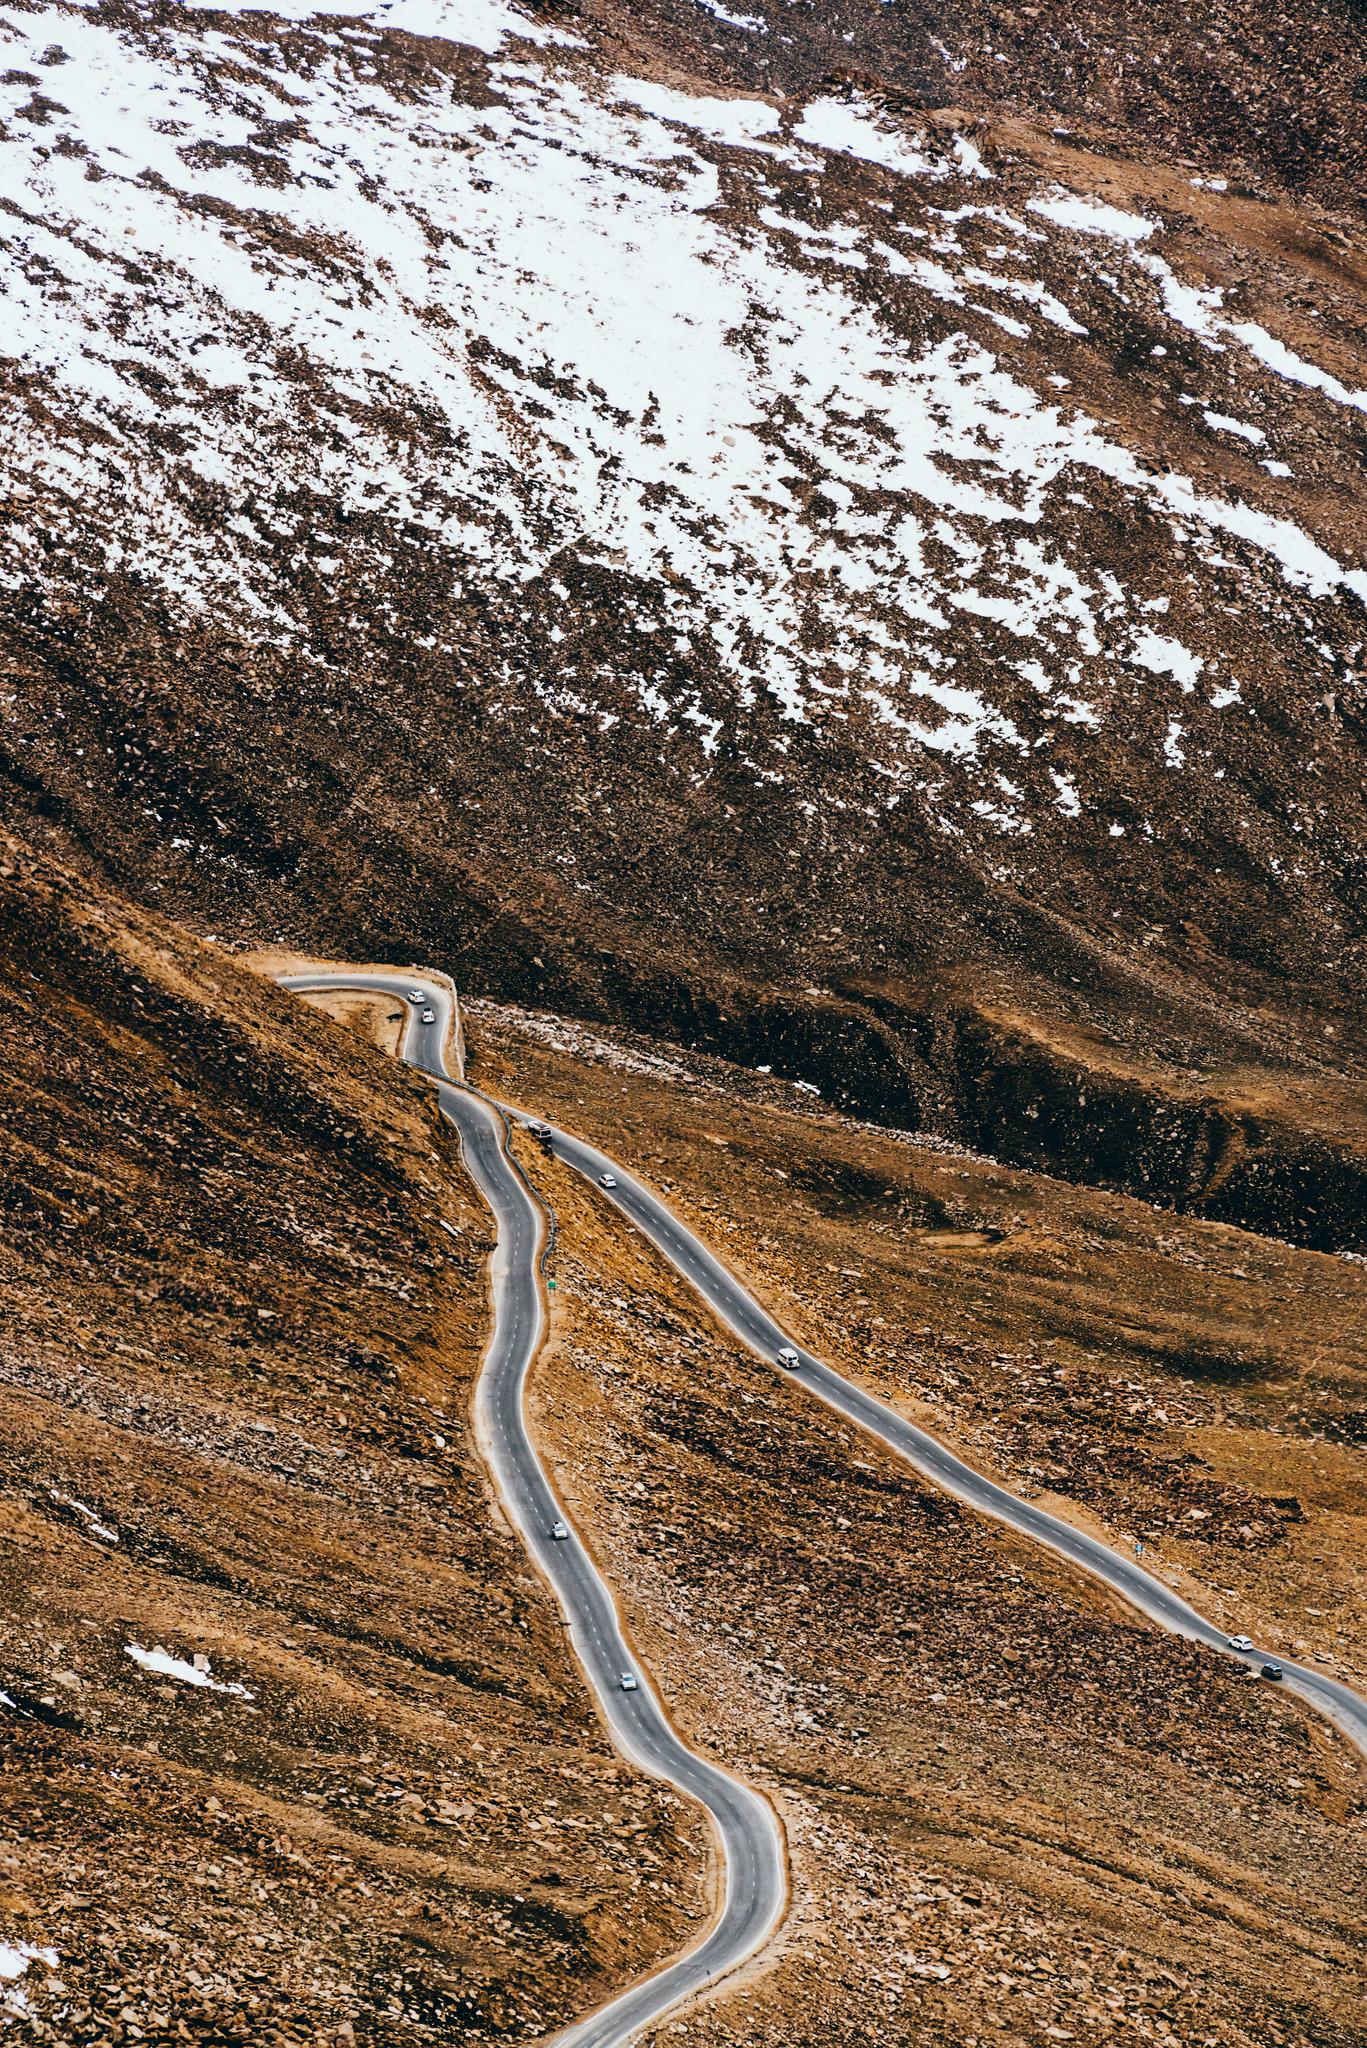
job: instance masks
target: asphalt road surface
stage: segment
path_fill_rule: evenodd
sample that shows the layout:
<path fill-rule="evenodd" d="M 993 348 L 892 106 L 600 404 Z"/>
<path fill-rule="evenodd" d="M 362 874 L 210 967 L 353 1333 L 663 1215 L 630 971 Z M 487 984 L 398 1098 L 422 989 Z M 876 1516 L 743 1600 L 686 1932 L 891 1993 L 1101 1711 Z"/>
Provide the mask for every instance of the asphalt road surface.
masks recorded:
<path fill-rule="evenodd" d="M 611 1593 L 573 1530 L 563 1541 L 550 1535 L 555 1524 L 569 1525 L 527 1431 L 524 1415 L 525 1380 L 544 1333 L 539 1268 L 545 1216 L 507 1151 L 504 1118 L 498 1107 L 446 1079 L 446 1055 L 455 1022 L 450 995 L 440 984 L 413 977 L 357 973 L 282 977 L 284 986 L 295 991 L 361 988 L 398 998 L 409 1011 L 402 1056 L 437 1079 L 442 1110 L 459 1132 L 465 1162 L 495 1216 L 499 1235 L 493 1261 L 494 1327 L 476 1391 L 476 1427 L 505 1508 L 549 1581 L 569 1622 L 569 1638 L 618 1747 L 635 1763 L 697 1801 L 710 1813 L 719 1838 L 724 1894 L 718 1915 L 702 1943 L 557 2037 L 556 2048 L 620 2048 L 644 2026 L 745 1960 L 762 1946 L 784 1913 L 787 1886 L 785 1846 L 774 1811 L 758 1793 L 687 1748 L 672 1728 L 645 1672 L 625 1641 Z M 637 1680 L 634 1691 L 621 1689 L 627 1673 Z"/>
<path fill-rule="evenodd" d="M 799 1354 L 796 1370 L 774 1367 L 899 1453 L 924 1476 L 969 1505 L 1005 1523 L 1112 1586 L 1134 1606 L 1167 1629 L 1203 1643 L 1256 1671 L 1269 1662 L 1281 1666 L 1283 1685 L 1301 1695 L 1367 1752 L 1367 1700 L 1323 1671 L 1290 1662 L 1262 1646 L 1242 1653 L 1229 1649 L 1227 1631 L 1211 1623 L 1138 1562 L 1022 1499 L 983 1476 L 892 1408 L 796 1345 L 730 1272 L 660 1199 L 601 1151 L 563 1132 L 553 1129 L 548 1143 L 556 1156 L 598 1185 L 607 1173 L 617 1185 L 601 1191 L 658 1248 L 713 1312 L 748 1348 L 773 1362 L 781 1348 L 790 1347 Z"/>

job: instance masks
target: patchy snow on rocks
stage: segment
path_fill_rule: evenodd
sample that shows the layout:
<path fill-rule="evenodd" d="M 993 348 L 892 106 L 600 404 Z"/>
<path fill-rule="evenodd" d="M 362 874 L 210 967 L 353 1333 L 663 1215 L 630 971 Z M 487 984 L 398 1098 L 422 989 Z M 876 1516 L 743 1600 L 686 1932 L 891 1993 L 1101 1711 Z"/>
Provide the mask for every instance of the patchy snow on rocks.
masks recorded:
<path fill-rule="evenodd" d="M 1119 432 L 1067 400 L 1055 353 L 1092 340 L 1092 311 L 1074 298 L 1069 238 L 1104 252 L 1083 271 L 1106 303 L 1142 281 L 1155 319 L 1218 350 L 1250 336 L 1156 252 L 1160 222 L 1054 186 L 1013 211 L 975 198 L 992 174 L 967 138 L 920 135 L 857 98 L 823 97 L 797 108 L 593 73 L 580 43 L 493 0 L 400 0 L 314 15 L 295 3 L 288 53 L 254 9 L 160 17 L 55 7 L 4 21 L 1 251 L 13 396 L 6 451 L 11 499 L 22 511 L 0 556 L 0 578 L 12 592 L 53 582 L 52 532 L 69 535 L 86 585 L 131 576 L 186 616 L 233 616 L 252 640 L 314 662 L 309 605 L 349 602 L 356 645 L 394 610 L 384 582 L 398 544 L 439 553 L 453 592 L 517 593 L 571 559 L 616 580 L 631 647 L 495 677 L 504 695 L 561 717 L 615 724 L 626 691 L 643 721 L 688 739 L 706 761 L 731 741 L 760 777 L 783 780 L 794 734 L 847 737 L 859 723 L 870 768 L 896 791 L 949 762 L 965 818 L 1018 837 L 1035 792 L 1055 822 L 1088 809 L 1083 739 L 1129 705 L 1133 665 L 1189 694 L 1205 657 L 1142 627 L 1149 541 L 1120 576 L 1097 553 L 1126 519 L 1155 520 L 1202 631 L 1208 590 L 1240 578 L 1265 601 L 1302 606 L 1310 644 L 1316 603 L 1367 598 L 1367 580 L 1289 518 L 1132 452 Z M 380 517 L 394 542 L 337 543 L 337 525 Z M 1209 405 L 1208 426 L 1261 446 L 1268 436 Z M 1025 642 L 1048 684 L 1023 693 L 1015 660 Z M 400 87 L 376 60 L 396 37 L 408 58 Z M 1020 799 L 1004 803 L 994 763 L 1009 758 Z M 1299 386 L 1356 397 L 1299 363 Z M 1283 378 L 1297 361 L 1268 343 L 1259 358 Z M 455 646 L 437 623 L 420 644 L 438 656 Z"/>
<path fill-rule="evenodd" d="M 21 2017 L 29 2012 L 31 2008 L 26 1986 L 21 1980 L 25 1979 L 35 1963 L 40 1964 L 50 1973 L 58 1970 L 60 1959 L 57 1950 L 52 1946 L 32 1944 L 26 1941 L 0 1942 L 0 2014 Z"/>
<path fill-rule="evenodd" d="M 193 1687 L 250 1700 L 255 1696 L 242 1684 L 217 1680 L 211 1673 L 208 1659 L 201 1654 L 188 1661 L 174 1656 L 159 1645 L 150 1650 L 128 1643 L 124 1653 L 144 1670 Z"/>
<path fill-rule="evenodd" d="M 77 1499 L 53 1489 L 49 1489 L 50 1498 L 58 1505 L 66 1507 L 79 1517 L 87 1532 L 102 1541 L 111 1544 L 118 1544 L 118 1534 L 101 1520 L 96 1512 Z"/>

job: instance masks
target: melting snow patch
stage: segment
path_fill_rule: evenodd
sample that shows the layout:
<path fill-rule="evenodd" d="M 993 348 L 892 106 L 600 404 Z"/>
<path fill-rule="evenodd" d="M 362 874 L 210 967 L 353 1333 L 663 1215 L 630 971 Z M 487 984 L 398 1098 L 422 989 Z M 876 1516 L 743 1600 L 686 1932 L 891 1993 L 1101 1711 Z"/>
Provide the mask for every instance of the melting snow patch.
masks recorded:
<path fill-rule="evenodd" d="M 34 1962 L 40 1962 L 50 1971 L 55 1971 L 59 1964 L 58 1952 L 51 1946 L 37 1946 L 23 1941 L 16 1943 L 0 1943 L 0 2014 L 23 2015 L 30 2011 L 29 1999 L 19 1983 Z"/>
<path fill-rule="evenodd" d="M 1178 720 L 1170 720 L 1164 742 L 1164 756 L 1168 766 L 1178 768 L 1186 765 L 1186 757 L 1182 747 L 1183 727 Z"/>
<path fill-rule="evenodd" d="M 750 144 L 779 127 L 779 117 L 775 108 L 760 100 L 695 97 L 663 85 L 619 75 L 612 81 L 615 97 L 662 119 L 686 125 L 717 141 L 739 146 Z"/>
<path fill-rule="evenodd" d="M 735 677 L 732 736 L 764 693 L 794 722 L 860 698 L 901 753 L 972 761 L 1029 745 L 987 698 L 954 683 L 956 641 L 1034 640 L 1028 675 L 1048 718 L 1096 729 L 1102 719 L 1080 695 L 1056 693 L 1061 634 L 1084 655 L 1128 643 L 1123 593 L 1100 577 L 1085 530 L 1045 539 L 1056 499 L 1088 508 L 1096 480 L 1163 513 L 1179 547 L 1208 564 L 1216 536 L 1260 550 L 1311 595 L 1366 590 L 1296 526 L 1147 467 L 1082 412 L 1052 401 L 1067 377 L 1032 391 L 962 332 L 910 346 L 865 299 L 841 287 L 867 251 L 944 302 L 965 305 L 964 286 L 1018 299 L 1067 332 L 1079 323 L 1034 279 L 964 269 L 954 223 L 980 216 L 1012 234 L 1018 270 L 1053 226 L 1099 237 L 1102 266 L 1155 278 L 1169 313 L 1217 347 L 1219 294 L 1185 287 L 1144 243 L 1157 224 L 1056 188 L 1033 202 L 1033 225 L 981 205 L 940 211 L 934 263 L 891 246 L 923 231 L 889 219 L 886 244 L 768 212 L 738 228 L 721 209 L 719 171 L 694 141 L 770 152 L 780 117 L 764 99 L 703 97 L 620 76 L 604 99 L 527 63 L 491 65 L 490 94 L 467 106 L 450 79 L 399 96 L 327 57 L 307 73 L 246 69 L 242 36 L 195 21 L 182 50 L 172 23 L 144 40 L 100 17 L 62 13 L 63 83 L 86 158 L 52 148 L 50 128 L 7 113 L 10 345 L 58 418 L 31 438 L 27 484 L 38 502 L 74 499 L 114 573 L 135 573 L 193 611 L 226 594 L 267 642 L 300 641 L 277 571 L 255 551 L 302 531 L 308 496 L 408 524 L 450 549 L 460 578 L 517 585 L 564 553 L 668 584 L 661 635 L 685 625 L 705 657 Z M 803 141 L 904 173 L 984 175 L 971 144 L 901 132 L 869 105 L 820 98 L 799 116 Z M 402 0 L 387 9 L 342 2 L 327 14 L 479 42 L 534 33 L 502 0 Z M 648 666 L 637 679 L 644 714 L 715 749 L 720 723 L 687 687 Z M 52 28 L 38 15 L 0 24 L 13 77 L 37 65 Z M 1192 688 L 1202 664 L 1178 643 L 1141 633 L 1135 660 Z M 268 123 L 289 175 L 262 183 L 242 163 Z M 613 720 L 584 688 L 541 694 L 555 712 Z M 210 540 L 199 503 L 201 479 L 226 497 Z M 341 579 L 350 563 L 318 542 L 309 568 Z M 155 300 L 129 278 L 129 260 L 158 280 Z M 1079 693 L 1099 680 L 1074 663 L 1065 679 Z M 307 357 L 311 391 L 282 365 Z M 231 95 L 205 65 L 231 63 Z M 818 485 L 798 496 L 794 469 Z"/>
<path fill-rule="evenodd" d="M 223 6 L 220 0 L 180 0 L 185 10 L 240 13 L 265 12 L 287 21 L 302 22 L 320 18 L 365 18 L 380 27 L 462 44 L 493 54 L 509 36 L 541 45 L 555 43 L 579 46 L 579 39 L 534 23 L 498 0 L 237 0 L 235 5 Z"/>
<path fill-rule="evenodd" d="M 1065 192 L 1060 188 L 1053 193 L 1028 201 L 1027 210 L 1045 217 L 1058 225 L 1135 244 L 1154 232 L 1156 224 L 1145 217 L 1126 213 L 1101 201 Z"/>
<path fill-rule="evenodd" d="M 61 1493 L 54 1489 L 49 1489 L 50 1498 L 59 1505 L 67 1507 L 81 1517 L 90 1533 L 111 1544 L 118 1543 L 118 1534 L 101 1522 L 95 1511 L 73 1497 Z"/>
<path fill-rule="evenodd" d="M 1204 420 L 1211 428 L 1238 436 L 1256 445 L 1264 444 L 1267 436 L 1261 429 L 1228 416 L 1207 409 L 1203 411 Z"/>
<path fill-rule="evenodd" d="M 1351 390 L 1335 377 L 1300 357 L 1260 326 L 1253 323 L 1229 323 L 1228 330 L 1264 364 L 1282 378 L 1322 391 L 1339 403 L 1367 413 L 1367 390 Z"/>
<path fill-rule="evenodd" d="M 57 1969 L 59 1960 L 57 1952 L 53 1947 L 38 1947 L 25 1942 L 12 1945 L 0 1943 L 0 1980 L 15 1981 L 26 1973 L 32 1962 L 41 1961 L 48 1969 Z"/>
<path fill-rule="evenodd" d="M 135 1644 L 128 1644 L 125 1653 L 143 1668 L 162 1676 L 172 1678 L 195 1687 L 251 1700 L 254 1696 L 244 1685 L 214 1679 L 209 1670 L 207 1658 L 201 1657 L 192 1662 L 174 1657 L 158 1645 L 149 1651 Z"/>
<path fill-rule="evenodd" d="M 696 0 L 698 4 L 714 18 L 728 25 L 756 33 L 767 33 L 768 24 L 761 17 L 746 15 L 733 14 L 720 5 L 718 0 Z"/>
<path fill-rule="evenodd" d="M 903 174 L 945 177 L 950 167 L 941 159 L 932 158 L 905 136 L 877 125 L 869 109 L 838 100 L 826 99 L 809 103 L 793 132 L 799 139 L 834 153 L 846 155 Z"/>
<path fill-rule="evenodd" d="M 1204 665 L 1202 658 L 1193 654 L 1179 641 L 1159 635 L 1147 629 L 1137 636 L 1130 653 L 1130 659 L 1153 673 L 1170 675 L 1180 682 L 1184 692 L 1192 691 Z"/>

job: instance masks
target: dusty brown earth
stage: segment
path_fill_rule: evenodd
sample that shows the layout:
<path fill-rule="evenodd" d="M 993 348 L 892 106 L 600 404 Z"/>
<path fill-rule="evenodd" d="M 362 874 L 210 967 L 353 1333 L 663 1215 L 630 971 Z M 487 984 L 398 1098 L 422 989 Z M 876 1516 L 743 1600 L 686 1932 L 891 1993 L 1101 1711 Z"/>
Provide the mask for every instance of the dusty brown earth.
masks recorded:
<path fill-rule="evenodd" d="M 56 1952 L 0 1989 L 9 2034 L 66 2048 L 132 2043 L 341 2044 L 529 2038 L 689 1934 L 708 1897 L 704 1834 L 695 1816 L 617 1762 L 588 1707 L 547 1593 L 497 1512 L 470 1443 L 465 1409 L 485 1330 L 487 1226 L 423 1084 L 210 948 L 6 846 L 0 866 L 4 1066 L 0 1078 L 1 1339 L 0 1344 L 0 1943 Z M 179 1674 L 138 1662 L 129 1647 L 179 1659 Z"/>
<path fill-rule="evenodd" d="M 663 2026 L 659 2038 L 714 2043 L 989 2041 L 1351 2042 L 1361 2039 L 1363 1772 L 1354 1752 L 1293 1700 L 1154 1630 L 1089 1582 L 948 1501 L 701 1321 L 693 1298 L 580 1180 L 524 1146 L 557 1220 L 553 1342 L 537 1378 L 532 1419 L 578 1521 L 621 1591 L 635 1638 L 692 1740 L 771 1789 L 790 1830 L 796 1906 L 772 1962 L 715 2005 Z M 476 1080 L 589 1136 L 646 1174 L 805 1340 L 986 1467 L 1113 1539 L 1142 1538 L 1149 1562 L 1199 1604 L 1363 1682 L 1355 1632 L 1362 1592 L 1361 1269 L 854 1126 L 779 1089 L 662 1047 L 476 1005 L 469 1027 Z"/>
<path fill-rule="evenodd" d="M 20 2037 L 51 2043 L 533 2041 L 701 1931 L 711 1899 L 707 1836 L 696 1814 L 616 1761 L 589 1711 L 547 1595 L 499 1518 L 470 1445 L 465 1409 L 485 1324 L 486 1228 L 424 1087 L 395 1063 L 392 1006 L 329 997 L 335 1030 L 213 948 L 12 849 L 5 854 L 4 1299 L 0 1509 L 5 1585 L 2 1941 L 47 1949 L 8 1992 Z M 1349 2043 L 1360 2039 L 1362 1765 L 1290 1699 L 1151 1629 L 1063 1567 L 956 1508 L 716 1334 L 675 1281 L 584 1187 L 531 1149 L 528 1164 L 556 1212 L 552 1344 L 534 1383 L 533 1426 L 685 1734 L 772 1791 L 793 1855 L 794 1909 L 772 1953 L 713 2002 L 662 2024 L 662 2043 L 984 2042 Z M 1361 1267 L 851 1122 L 801 1090 L 657 1043 L 475 1003 L 468 1014 L 477 1081 L 600 1139 L 652 1179 L 805 1338 L 992 1470 L 1148 1556 L 1200 1603 L 1361 1681 L 1352 1619 L 1361 1609 Z"/>

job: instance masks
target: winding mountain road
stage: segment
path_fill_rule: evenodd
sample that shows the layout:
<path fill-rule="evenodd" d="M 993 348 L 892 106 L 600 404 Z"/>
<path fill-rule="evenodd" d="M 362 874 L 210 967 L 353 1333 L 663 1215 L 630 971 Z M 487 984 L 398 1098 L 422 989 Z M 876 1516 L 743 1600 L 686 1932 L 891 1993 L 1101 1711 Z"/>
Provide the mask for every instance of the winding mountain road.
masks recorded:
<path fill-rule="evenodd" d="M 465 1158 L 499 1225 L 492 1267 L 495 1325 L 477 1392 L 477 1428 L 500 1492 L 529 1549 L 550 1580 L 569 1620 L 571 1640 L 617 1743 L 629 1757 L 705 1806 L 718 1831 L 725 1874 L 723 1907 L 703 1943 L 558 2037 L 555 2048 L 621 2048 L 646 2024 L 758 1951 L 779 1921 L 786 1898 L 785 1845 L 772 1808 L 756 1792 L 690 1751 L 676 1734 L 625 1643 L 611 1593 L 577 1539 L 553 1540 L 551 1526 L 566 1521 L 526 1429 L 523 1406 L 526 1375 L 542 1338 L 544 1322 L 539 1280 L 545 1214 L 506 1148 L 506 1120 L 530 1126 L 537 1120 L 452 1083 L 447 1071 L 446 1046 L 459 1043 L 458 1017 L 450 990 L 424 977 L 360 971 L 281 978 L 285 987 L 298 991 L 371 989 L 398 998 L 410 1008 L 402 1056 L 437 1080 L 442 1110 L 459 1131 Z M 1367 1753 L 1367 1700 L 1331 1676 L 1259 1648 L 1231 1650 L 1227 1635 L 1137 1562 L 991 1481 L 887 1405 L 801 1348 L 668 1206 L 605 1153 L 564 1131 L 540 1124 L 550 1151 L 593 1184 L 670 1262 L 714 1316 L 777 1371 L 900 1454 L 922 1475 L 968 1505 L 1052 1550 L 1109 1586 L 1156 1623 L 1255 1669 L 1278 1662 L 1286 1684 Z M 791 1346 L 799 1363 L 791 1370 L 777 1365 L 777 1352 Z M 621 1676 L 637 1674 L 640 1689 L 623 1693 Z"/>
<path fill-rule="evenodd" d="M 357 972 L 281 977 L 283 986 L 297 993 L 359 990 L 394 997 L 408 1008 L 402 1057 L 436 1079 L 441 1110 L 459 1133 L 464 1160 L 495 1218 L 499 1234 L 491 1265 L 494 1323 L 476 1392 L 476 1429 L 504 1506 L 555 1592 L 569 1623 L 569 1638 L 617 1745 L 634 1763 L 700 1804 L 710 1813 L 719 1841 L 724 1893 L 719 1912 L 701 1943 L 556 2038 L 555 2048 L 621 2048 L 649 2023 L 762 1948 L 783 1914 L 788 1892 L 784 1839 L 773 1809 L 756 1791 L 690 1750 L 676 1733 L 626 1641 L 610 1591 L 576 1535 L 554 1539 L 552 1528 L 569 1524 L 527 1430 L 524 1411 L 525 1377 L 541 1343 L 544 1321 L 539 1275 L 545 1215 L 507 1150 L 503 1111 L 448 1077 L 447 1049 L 459 1040 L 450 990 L 423 977 Z M 626 1673 L 636 1678 L 636 1690 L 621 1689 Z"/>

